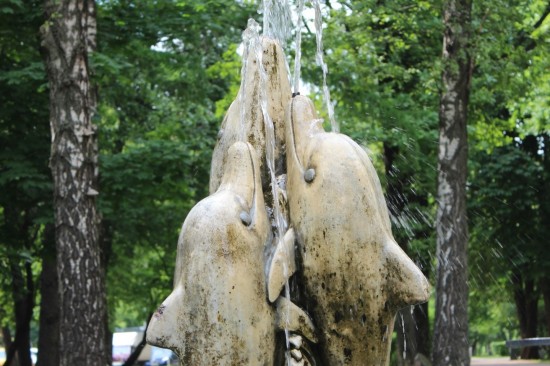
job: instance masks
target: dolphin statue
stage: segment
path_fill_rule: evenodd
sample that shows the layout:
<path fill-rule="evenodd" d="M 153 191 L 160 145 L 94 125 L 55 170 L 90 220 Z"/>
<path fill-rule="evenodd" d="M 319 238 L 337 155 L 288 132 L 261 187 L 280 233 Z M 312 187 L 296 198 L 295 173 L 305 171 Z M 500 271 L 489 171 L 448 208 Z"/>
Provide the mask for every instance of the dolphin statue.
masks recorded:
<path fill-rule="evenodd" d="M 387 365 L 394 321 L 397 310 L 405 306 L 428 301 L 429 285 L 427 279 L 393 239 L 387 206 L 378 177 L 366 152 L 350 138 L 341 134 L 325 132 L 317 116 L 312 101 L 306 97 L 298 95 L 291 100 L 287 114 L 286 128 L 287 188 L 290 218 L 298 244 L 296 254 L 297 268 L 302 274 L 307 310 L 312 316 L 318 331 L 322 362 L 328 365 Z"/>
<path fill-rule="evenodd" d="M 311 339 L 315 339 L 314 328 L 308 316 L 294 304 L 280 296 L 272 307 L 268 300 L 266 275 L 264 269 L 266 247 L 271 239 L 271 228 L 268 219 L 261 187 L 258 160 L 253 148 L 249 143 L 236 142 L 228 150 L 226 163 L 220 185 L 215 193 L 199 202 L 189 213 L 182 227 L 179 239 L 173 291 L 153 315 L 147 329 L 147 343 L 161 347 L 172 349 L 185 365 L 273 365 L 277 330 L 286 329 L 302 333 Z M 283 269 L 272 269 L 279 274 Z"/>
<path fill-rule="evenodd" d="M 249 143 L 237 142 L 230 147 L 220 186 L 215 193 L 199 202 L 189 213 L 183 225 L 178 243 L 174 290 L 154 314 L 150 322 L 147 333 L 148 343 L 173 350 L 185 365 L 272 365 L 273 354 L 264 351 L 273 349 L 275 344 L 274 311 L 267 301 L 263 263 L 265 245 L 269 239 L 270 228 L 264 204 L 256 155 Z"/>

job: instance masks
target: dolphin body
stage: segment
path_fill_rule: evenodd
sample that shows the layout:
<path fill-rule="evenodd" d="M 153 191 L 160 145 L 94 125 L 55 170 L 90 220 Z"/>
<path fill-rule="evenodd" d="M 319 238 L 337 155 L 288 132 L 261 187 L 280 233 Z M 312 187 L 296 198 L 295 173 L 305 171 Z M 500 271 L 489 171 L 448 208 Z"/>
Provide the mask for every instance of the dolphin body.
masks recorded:
<path fill-rule="evenodd" d="M 184 365 L 272 365 L 274 357 L 276 316 L 274 307 L 270 306 L 267 300 L 264 269 L 264 248 L 270 237 L 270 229 L 261 188 L 257 157 L 250 144 L 238 141 L 229 148 L 225 167 L 220 186 L 215 193 L 199 202 L 189 213 L 183 225 L 178 243 L 177 258 L 173 291 L 154 314 L 147 329 L 147 342 L 160 347 L 173 349 Z"/>
<path fill-rule="evenodd" d="M 312 103 L 307 97 L 297 96 L 290 103 L 286 125 L 287 183 L 290 217 L 298 243 L 297 258 L 298 266 L 302 272 L 307 310 L 311 313 L 318 332 L 321 357 L 326 365 L 387 365 L 394 319 L 398 308 L 427 301 L 429 296 L 429 284 L 421 272 L 394 240 L 387 208 L 378 177 L 366 152 L 346 135 L 325 132 L 318 120 Z"/>

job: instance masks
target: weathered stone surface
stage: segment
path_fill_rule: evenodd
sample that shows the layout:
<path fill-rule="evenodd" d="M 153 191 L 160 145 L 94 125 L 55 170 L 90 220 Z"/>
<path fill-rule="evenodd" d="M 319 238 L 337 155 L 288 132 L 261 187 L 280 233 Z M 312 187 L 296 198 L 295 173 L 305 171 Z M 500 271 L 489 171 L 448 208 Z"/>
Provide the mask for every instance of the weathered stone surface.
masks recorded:
<path fill-rule="evenodd" d="M 272 365 L 275 345 L 276 312 L 267 300 L 264 266 L 264 248 L 270 237 L 270 225 L 267 218 L 260 181 L 258 159 L 251 145 L 237 141 L 228 151 L 221 183 L 214 194 L 199 202 L 192 210 L 184 222 L 179 240 L 174 290 L 158 309 L 150 322 L 147 334 L 148 343 L 174 350 L 185 365 Z M 250 224 L 242 220 L 242 216 L 250 216 Z"/>
<path fill-rule="evenodd" d="M 286 124 L 287 190 L 291 222 L 298 240 L 298 267 L 302 274 L 305 297 L 319 332 L 322 360 L 329 365 L 387 365 L 394 318 L 399 307 L 426 301 L 429 295 L 429 284 L 420 271 L 395 242 L 392 235 L 387 208 L 377 175 L 366 152 L 347 136 L 325 132 L 319 123 L 312 102 L 306 97 L 298 96 L 292 99 Z"/>
<path fill-rule="evenodd" d="M 261 95 L 260 91 L 261 85 L 259 70 L 254 52 L 249 52 L 246 70 L 246 77 L 238 94 L 245 100 L 242 106 L 239 97 L 232 103 L 223 121 L 219 135 L 219 139 L 213 152 L 210 180 L 210 194 L 214 193 L 218 188 L 225 163 L 227 159 L 227 150 L 237 141 L 247 141 L 253 146 L 259 159 L 262 181 L 265 188 L 269 183 L 266 161 L 266 141 L 265 124 L 261 108 Z M 285 114 L 291 95 L 289 80 L 284 54 L 278 42 L 268 38 L 262 38 L 263 52 L 262 61 L 267 77 L 267 82 L 264 86 L 267 98 L 267 110 L 273 122 L 275 135 L 275 156 L 276 168 L 279 172 L 283 168 L 281 156 L 283 152 L 284 136 L 284 124 Z M 241 116 L 242 108 L 244 108 L 244 112 Z"/>

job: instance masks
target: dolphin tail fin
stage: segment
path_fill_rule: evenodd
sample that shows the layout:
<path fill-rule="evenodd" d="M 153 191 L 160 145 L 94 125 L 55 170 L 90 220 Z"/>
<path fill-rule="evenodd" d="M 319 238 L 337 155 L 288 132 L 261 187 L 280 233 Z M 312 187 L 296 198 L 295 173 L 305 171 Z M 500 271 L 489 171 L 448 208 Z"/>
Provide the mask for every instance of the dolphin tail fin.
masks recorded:
<path fill-rule="evenodd" d="M 267 289 L 269 301 L 274 302 L 280 294 L 284 285 L 288 280 L 296 271 L 295 256 L 295 236 L 294 231 L 291 227 L 285 234 L 282 241 L 279 241 L 276 247 L 269 265 L 267 276 Z"/>

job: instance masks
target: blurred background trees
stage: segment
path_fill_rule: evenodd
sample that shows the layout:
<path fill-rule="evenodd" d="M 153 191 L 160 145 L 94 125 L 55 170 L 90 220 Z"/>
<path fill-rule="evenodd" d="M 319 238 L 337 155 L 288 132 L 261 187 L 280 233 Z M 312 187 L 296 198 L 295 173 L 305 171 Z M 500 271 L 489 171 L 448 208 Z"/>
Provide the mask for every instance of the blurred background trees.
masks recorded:
<path fill-rule="evenodd" d="M 91 55 L 92 79 L 98 89 L 98 106 L 93 122 L 99 126 L 101 243 L 107 278 L 108 329 L 143 325 L 149 315 L 171 290 L 178 231 L 189 209 L 207 193 L 210 156 L 223 113 L 238 90 L 240 63 L 237 48 L 248 17 L 259 18 L 253 1 L 158 0 L 154 1 L 97 1 L 97 51 Z M 491 1 L 474 2 L 472 10 L 473 67 L 468 124 L 469 153 L 467 187 L 469 230 L 469 344 L 480 355 L 507 338 L 550 335 L 550 258 L 545 246 L 548 235 L 549 210 L 548 155 L 550 120 L 550 7 L 547 1 Z M 377 1 L 327 0 L 323 3 L 325 59 L 329 67 L 328 83 L 341 130 L 369 149 L 384 185 L 397 241 L 435 283 L 435 224 L 437 181 L 438 117 L 442 67 L 443 1 Z M 57 314 L 46 312 L 55 308 L 55 286 L 55 247 L 52 243 L 52 180 L 49 168 L 50 140 L 47 78 L 40 52 L 39 28 L 45 23 L 42 0 L 11 0 L 0 3 L 0 262 L 0 317 L 5 345 L 20 344 L 19 352 L 52 336 L 38 334 L 55 328 Z M 417 353 L 430 355 L 435 301 L 403 311 L 397 318 L 395 363 L 410 364 Z M 322 72 L 315 62 L 314 28 L 304 13 L 302 76 L 322 115 L 326 115 L 319 90 Z M 291 43 L 286 48 L 292 66 L 293 49 Z"/>

